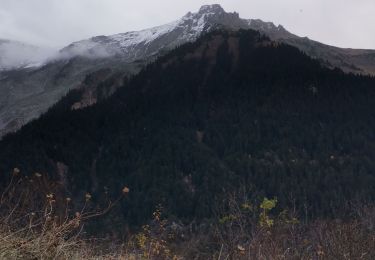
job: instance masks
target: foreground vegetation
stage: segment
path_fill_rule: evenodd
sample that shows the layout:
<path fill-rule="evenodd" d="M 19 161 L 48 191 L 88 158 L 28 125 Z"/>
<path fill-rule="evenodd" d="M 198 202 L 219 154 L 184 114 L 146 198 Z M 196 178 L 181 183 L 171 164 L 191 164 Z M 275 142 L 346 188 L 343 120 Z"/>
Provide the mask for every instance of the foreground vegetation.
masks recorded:
<path fill-rule="evenodd" d="M 228 194 L 228 199 L 222 209 L 218 209 L 217 217 L 198 223 L 183 224 L 175 219 L 171 220 L 161 206 L 156 208 L 151 221 L 142 227 L 133 231 L 113 230 L 118 237 L 94 238 L 86 233 L 87 225 L 96 218 L 108 218 L 107 214 L 116 207 L 118 202 L 128 195 L 132 190 L 125 186 L 115 200 L 108 199 L 105 204 L 93 206 L 91 194 L 86 193 L 81 203 L 74 202 L 64 195 L 59 184 L 38 173 L 28 177 L 22 175 L 18 169 L 14 169 L 11 181 L 3 190 L 0 203 L 0 259 L 7 259 L 375 259 L 375 205 L 351 204 L 351 215 L 344 219 L 315 220 L 306 222 L 298 218 L 292 210 L 280 210 L 276 199 L 265 198 L 257 203 L 252 203 L 238 194 Z M 121 233 L 127 233 L 123 240 L 119 238 Z M 79 204 L 80 210 L 76 210 Z"/>

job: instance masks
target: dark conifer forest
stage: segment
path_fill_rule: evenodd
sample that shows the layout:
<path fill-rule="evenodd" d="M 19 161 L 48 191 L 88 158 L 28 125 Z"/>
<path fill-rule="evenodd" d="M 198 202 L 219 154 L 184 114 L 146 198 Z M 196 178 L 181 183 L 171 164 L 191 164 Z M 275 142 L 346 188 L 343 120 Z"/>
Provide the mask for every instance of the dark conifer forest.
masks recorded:
<path fill-rule="evenodd" d="M 105 186 L 114 191 L 126 185 L 132 190 L 126 200 L 122 202 L 121 218 L 132 224 L 140 224 L 150 217 L 155 207 L 161 203 L 169 215 L 185 220 L 200 220 L 212 217 L 230 192 L 244 191 L 251 198 L 276 197 L 283 208 L 295 207 L 310 218 L 335 215 L 350 201 L 374 201 L 375 194 L 375 79 L 371 77 L 346 74 L 338 69 L 330 69 L 291 46 L 273 42 L 252 29 L 235 32 L 220 30 L 201 37 L 198 41 L 181 46 L 150 64 L 140 73 L 127 81 L 115 94 L 93 106 L 78 110 L 71 110 L 71 106 L 80 98 L 80 91 L 75 89 L 40 118 L 28 124 L 16 133 L 6 136 L 0 143 L 0 168 L 2 184 L 15 166 L 28 175 L 39 172 L 66 182 L 66 192 L 77 198 L 85 193 L 101 194 Z"/>

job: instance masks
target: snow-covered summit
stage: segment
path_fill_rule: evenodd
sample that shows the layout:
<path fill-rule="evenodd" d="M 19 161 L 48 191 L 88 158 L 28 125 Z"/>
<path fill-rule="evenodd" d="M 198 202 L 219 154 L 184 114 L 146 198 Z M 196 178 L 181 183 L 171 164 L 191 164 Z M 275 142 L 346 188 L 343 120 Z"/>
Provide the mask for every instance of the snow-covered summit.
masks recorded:
<path fill-rule="evenodd" d="M 64 48 L 56 55 L 49 50 L 17 42 L 0 40 L 0 69 L 20 68 L 39 66 L 48 60 L 65 59 L 70 59 L 74 57 L 81 56 L 89 58 L 110 58 L 114 57 L 126 62 L 131 62 L 141 59 L 146 59 L 151 56 L 158 55 L 163 50 L 167 50 L 188 42 L 194 41 L 200 36 L 218 25 L 222 25 L 228 28 L 237 29 L 241 28 L 258 30 L 276 38 L 284 36 L 289 33 L 282 27 L 277 27 L 272 23 L 266 23 L 260 20 L 251 20 L 241 19 L 238 13 L 233 13 L 227 12 L 218 4 L 205 5 L 200 8 L 198 12 L 190 12 L 178 20 L 172 22 L 167 24 L 139 31 L 134 31 L 106 36 L 97 36 L 81 41 L 75 42 Z"/>
<path fill-rule="evenodd" d="M 108 36 L 100 36 L 73 43 L 60 51 L 63 57 L 82 56 L 94 58 L 99 58 L 115 56 L 120 57 L 130 62 L 138 59 L 142 59 L 157 54 L 163 49 L 169 49 L 177 46 L 181 44 L 196 40 L 202 33 L 211 29 L 214 25 L 221 24 L 236 28 L 248 26 L 246 21 L 239 18 L 238 13 L 226 13 L 219 4 L 202 6 L 198 12 L 194 13 L 189 12 L 179 20 L 163 25 L 139 31 L 135 31 Z"/>

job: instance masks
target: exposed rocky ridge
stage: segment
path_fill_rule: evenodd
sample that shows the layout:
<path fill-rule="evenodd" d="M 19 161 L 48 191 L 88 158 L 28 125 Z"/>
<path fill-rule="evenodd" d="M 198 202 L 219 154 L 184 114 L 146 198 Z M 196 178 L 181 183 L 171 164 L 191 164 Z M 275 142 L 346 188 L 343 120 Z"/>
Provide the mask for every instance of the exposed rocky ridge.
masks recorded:
<path fill-rule="evenodd" d="M 171 49 L 187 42 L 196 40 L 202 33 L 207 32 L 217 24 L 221 24 L 234 29 L 246 27 L 247 22 L 239 18 L 238 13 L 227 13 L 218 5 L 202 6 L 197 13 L 188 12 L 185 16 L 178 20 L 168 24 L 136 32 L 130 32 L 107 36 L 98 36 L 82 41 L 76 42 L 61 50 L 60 54 L 64 57 L 73 57 L 77 56 L 94 57 L 106 57 L 119 56 L 128 61 L 131 61 L 158 54 L 162 50 L 166 50 Z"/>

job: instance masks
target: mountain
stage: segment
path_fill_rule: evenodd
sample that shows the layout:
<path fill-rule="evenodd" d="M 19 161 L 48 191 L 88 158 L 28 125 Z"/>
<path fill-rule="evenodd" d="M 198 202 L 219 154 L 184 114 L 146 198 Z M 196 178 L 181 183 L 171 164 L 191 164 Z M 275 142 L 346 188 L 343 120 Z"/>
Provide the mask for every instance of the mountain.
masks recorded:
<path fill-rule="evenodd" d="M 119 82 L 136 73 L 146 64 L 172 49 L 187 42 L 192 42 L 205 33 L 218 28 L 224 28 L 233 30 L 244 29 L 252 29 L 257 30 L 267 35 L 273 40 L 287 43 L 296 47 L 312 57 L 318 59 L 326 66 L 340 68 L 346 72 L 365 74 L 375 74 L 375 51 L 344 49 L 329 46 L 304 38 L 299 37 L 289 32 L 282 26 L 276 26 L 272 23 L 254 19 L 241 19 L 238 13 L 228 13 L 219 5 L 207 5 L 201 7 L 197 13 L 188 13 L 180 19 L 169 24 L 135 32 L 124 33 L 108 36 L 99 36 L 73 43 L 63 49 L 47 64 L 41 67 L 27 68 L 0 72 L 0 137 L 7 133 L 16 131 L 23 125 L 45 112 L 72 89 L 77 88 L 85 90 L 82 94 L 82 100 L 78 101 L 75 108 L 83 107 L 95 103 L 98 99 L 96 87 L 107 83 L 99 82 L 89 85 L 84 83 L 86 77 L 94 78 L 97 72 L 100 79 Z M 104 92 L 112 93 L 117 85 Z M 108 72 L 103 79 L 103 70 Z"/>
<path fill-rule="evenodd" d="M 224 25 L 230 28 L 238 29 L 247 26 L 246 22 L 240 19 L 238 14 L 234 13 L 226 13 L 220 5 L 209 5 L 207 6 L 202 6 L 197 13 L 189 13 L 180 19 L 171 23 L 164 25 L 140 31 L 123 33 L 109 36 L 99 36 L 86 40 L 74 43 L 65 48 L 61 51 L 62 55 L 69 57 L 81 56 L 92 57 L 99 57 L 120 56 L 129 61 L 131 61 L 158 54 L 163 50 L 170 50 L 182 44 L 196 40 L 202 33 L 207 32 L 218 25 Z"/>
<path fill-rule="evenodd" d="M 338 69 L 329 69 L 292 46 L 273 41 L 253 30 L 218 30 L 207 34 L 170 52 L 147 66 L 137 75 L 129 79 L 113 94 L 103 101 L 81 109 L 71 110 L 72 105 L 80 100 L 80 90 L 73 90 L 39 119 L 28 124 L 16 133 L 5 137 L 0 143 L 0 172 L 7 173 L 17 166 L 23 174 L 47 173 L 61 182 L 69 196 L 80 198 L 89 191 L 97 201 L 106 186 L 111 191 L 118 191 L 125 185 L 131 189 L 129 196 L 122 206 L 121 216 L 116 215 L 115 219 L 133 224 L 143 224 L 157 204 L 162 204 L 167 214 L 191 221 L 215 216 L 215 210 L 223 205 L 229 194 L 244 192 L 247 197 L 277 197 L 282 208 L 293 208 L 313 217 L 338 213 L 350 200 L 374 201 L 375 169 L 374 137 L 375 117 L 374 112 L 375 100 L 374 77 L 346 74 Z"/>
<path fill-rule="evenodd" d="M 274 40 L 285 42 L 298 48 L 314 58 L 319 59 L 328 66 L 340 68 L 347 72 L 367 74 L 375 74 L 375 50 L 366 50 L 344 49 L 326 45 L 309 39 L 305 37 L 299 37 L 289 32 L 281 25 L 277 26 L 270 22 L 264 22 L 258 19 L 241 19 L 238 13 L 227 13 L 219 4 L 202 6 L 197 13 L 189 13 L 180 19 L 172 23 L 136 32 L 131 32 L 108 36 L 99 36 L 86 40 L 74 43 L 63 49 L 62 54 L 68 57 L 82 56 L 91 57 L 103 57 L 120 56 L 129 61 L 134 60 L 141 59 L 148 56 L 159 54 L 161 50 L 171 49 L 184 43 L 193 41 L 199 37 L 202 33 L 215 29 L 218 25 L 223 26 L 228 29 L 251 29 L 259 31 L 265 34 Z"/>

